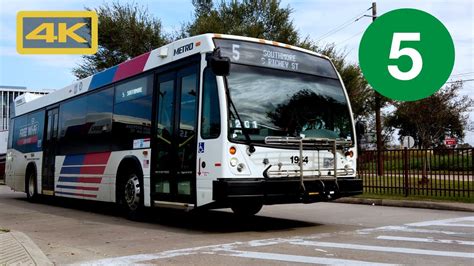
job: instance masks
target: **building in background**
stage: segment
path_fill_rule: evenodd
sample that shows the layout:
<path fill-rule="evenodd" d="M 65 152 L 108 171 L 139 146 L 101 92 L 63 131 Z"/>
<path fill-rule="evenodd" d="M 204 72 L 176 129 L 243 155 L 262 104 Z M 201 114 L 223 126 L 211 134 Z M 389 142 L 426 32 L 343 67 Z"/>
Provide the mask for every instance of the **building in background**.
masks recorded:
<path fill-rule="evenodd" d="M 5 156 L 7 147 L 8 135 L 8 130 L 10 121 L 11 111 L 11 106 L 14 106 L 14 99 L 22 94 L 29 93 L 37 95 L 44 95 L 53 91 L 51 90 L 34 90 L 19 86 L 6 86 L 0 85 L 0 135 L 0 180 L 4 174 L 4 170 Z"/>
<path fill-rule="evenodd" d="M 11 106 L 13 106 L 14 99 L 19 96 L 25 93 L 30 93 L 39 95 L 43 95 L 48 93 L 53 90 L 37 90 L 27 89 L 26 87 L 14 86 L 4 86 L 0 85 L 0 115 L 1 119 L 0 124 L 0 131 L 8 131 L 9 124 L 10 118 L 10 114 Z"/>

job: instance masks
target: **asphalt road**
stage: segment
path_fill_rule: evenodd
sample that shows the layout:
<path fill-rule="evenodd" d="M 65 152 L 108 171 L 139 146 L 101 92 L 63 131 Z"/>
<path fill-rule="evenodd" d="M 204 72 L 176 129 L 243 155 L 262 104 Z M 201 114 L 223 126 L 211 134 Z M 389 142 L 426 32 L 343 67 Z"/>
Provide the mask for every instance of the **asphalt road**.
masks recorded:
<path fill-rule="evenodd" d="M 147 219 L 141 222 L 130 221 L 121 217 L 113 205 L 60 199 L 48 200 L 33 204 L 27 202 L 24 194 L 11 192 L 6 186 L 0 186 L 0 227 L 23 232 L 37 244 L 52 262 L 60 264 L 70 263 L 127 264 L 135 263 L 221 265 L 248 264 L 252 265 L 309 263 L 316 264 L 396 264 L 471 265 L 474 260 L 474 213 L 419 209 L 327 203 L 267 206 L 255 217 L 248 219 L 239 219 L 226 210 L 200 213 L 188 213 L 155 209 L 149 211 Z"/>

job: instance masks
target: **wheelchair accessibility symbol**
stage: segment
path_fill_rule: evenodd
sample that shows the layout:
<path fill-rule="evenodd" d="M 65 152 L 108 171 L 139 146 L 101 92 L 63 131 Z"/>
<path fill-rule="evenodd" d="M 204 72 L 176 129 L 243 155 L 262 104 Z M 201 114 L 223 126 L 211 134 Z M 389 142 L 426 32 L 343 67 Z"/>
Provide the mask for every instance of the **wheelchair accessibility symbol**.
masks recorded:
<path fill-rule="evenodd" d="M 203 142 L 199 142 L 198 153 L 204 153 L 205 149 L 205 143 Z"/>

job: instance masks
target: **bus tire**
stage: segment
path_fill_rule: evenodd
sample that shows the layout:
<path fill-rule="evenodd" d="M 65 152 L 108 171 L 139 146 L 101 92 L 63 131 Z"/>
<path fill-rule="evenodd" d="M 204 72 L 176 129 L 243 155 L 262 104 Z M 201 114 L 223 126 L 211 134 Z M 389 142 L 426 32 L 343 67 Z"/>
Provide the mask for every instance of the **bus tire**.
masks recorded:
<path fill-rule="evenodd" d="M 240 216 L 252 216 L 256 214 L 262 209 L 263 205 L 261 202 L 257 201 L 244 201 L 240 202 L 232 203 L 231 208 L 235 215 Z"/>
<path fill-rule="evenodd" d="M 125 177 L 122 187 L 121 195 L 122 197 L 121 201 L 123 209 L 124 209 L 125 213 L 129 219 L 136 220 L 140 218 L 144 207 L 143 203 L 144 199 L 143 182 L 141 176 L 134 171 L 130 171 Z"/>
<path fill-rule="evenodd" d="M 26 175 L 25 182 L 25 189 L 27 196 L 27 198 L 29 202 L 33 202 L 37 201 L 38 197 L 37 188 L 37 182 L 36 184 L 37 178 L 36 171 L 30 169 L 29 172 L 28 170 Z"/>

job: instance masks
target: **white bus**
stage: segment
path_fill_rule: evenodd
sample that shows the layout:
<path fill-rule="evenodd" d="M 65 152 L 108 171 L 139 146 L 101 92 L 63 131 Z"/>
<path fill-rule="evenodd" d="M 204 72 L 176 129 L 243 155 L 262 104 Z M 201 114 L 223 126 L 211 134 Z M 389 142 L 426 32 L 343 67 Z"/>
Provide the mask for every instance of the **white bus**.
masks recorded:
<path fill-rule="evenodd" d="M 342 80 L 329 58 L 301 48 L 260 39 L 218 34 L 206 34 L 176 41 L 84 79 L 62 89 L 30 101 L 23 95 L 16 98 L 10 127 L 6 163 L 6 183 L 15 190 L 25 192 L 31 201 L 42 195 L 120 203 L 131 215 L 146 207 L 165 207 L 191 209 L 232 208 L 235 213 L 249 215 L 257 213 L 264 205 L 290 203 L 309 203 L 329 200 L 362 193 L 362 180 L 356 176 L 356 163 L 357 153 L 351 107 Z"/>

